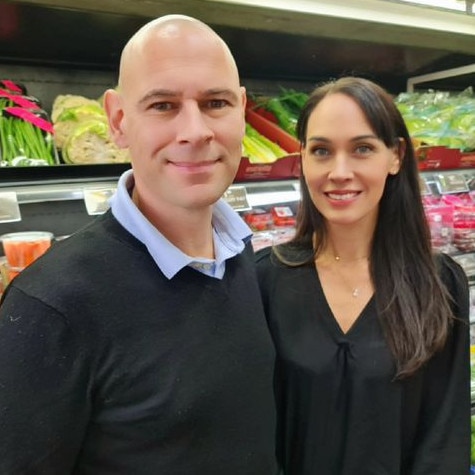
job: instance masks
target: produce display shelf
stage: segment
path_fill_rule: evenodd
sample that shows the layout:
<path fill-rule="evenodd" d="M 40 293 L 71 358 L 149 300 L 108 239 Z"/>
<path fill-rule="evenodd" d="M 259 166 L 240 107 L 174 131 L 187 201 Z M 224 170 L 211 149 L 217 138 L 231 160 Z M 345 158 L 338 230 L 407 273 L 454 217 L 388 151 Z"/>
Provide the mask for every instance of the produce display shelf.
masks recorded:
<path fill-rule="evenodd" d="M 130 163 L 121 163 L 119 164 L 70 165 L 39 166 L 35 167 L 4 167 L 0 168 L 0 188 L 24 185 L 31 185 L 49 183 L 64 183 L 117 180 L 120 175 L 130 167 Z"/>
<path fill-rule="evenodd" d="M 428 83 L 448 78 L 462 76 L 467 76 L 467 84 L 470 83 L 469 78 L 475 76 L 475 63 L 464 66 L 435 72 L 433 72 L 428 74 L 416 76 L 408 78 L 407 82 L 406 87 L 407 92 L 414 92 L 417 85 Z"/>

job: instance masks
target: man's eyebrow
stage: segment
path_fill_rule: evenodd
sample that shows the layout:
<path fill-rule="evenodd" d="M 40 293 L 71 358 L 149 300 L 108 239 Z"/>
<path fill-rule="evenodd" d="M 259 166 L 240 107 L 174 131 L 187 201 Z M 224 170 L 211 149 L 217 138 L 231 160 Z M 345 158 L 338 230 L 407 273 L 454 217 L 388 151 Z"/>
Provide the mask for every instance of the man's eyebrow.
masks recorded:
<path fill-rule="evenodd" d="M 145 94 L 139 101 L 139 104 L 143 104 L 148 102 L 151 100 L 167 98 L 176 98 L 182 95 L 178 92 L 173 90 L 167 89 L 154 89 Z M 199 94 L 203 97 L 227 97 L 231 100 L 236 101 L 239 99 L 237 95 L 233 90 L 225 88 L 212 88 L 204 91 Z"/>
<path fill-rule="evenodd" d="M 233 90 L 224 88 L 213 88 L 205 91 L 204 91 L 203 95 L 206 96 L 220 96 L 229 97 L 235 100 L 239 100 L 237 95 Z"/>
<path fill-rule="evenodd" d="M 155 89 L 150 91 L 146 94 L 139 100 L 139 104 L 142 104 L 147 102 L 153 99 L 168 97 L 168 98 L 172 97 L 176 97 L 179 95 L 176 91 L 165 89 Z"/>

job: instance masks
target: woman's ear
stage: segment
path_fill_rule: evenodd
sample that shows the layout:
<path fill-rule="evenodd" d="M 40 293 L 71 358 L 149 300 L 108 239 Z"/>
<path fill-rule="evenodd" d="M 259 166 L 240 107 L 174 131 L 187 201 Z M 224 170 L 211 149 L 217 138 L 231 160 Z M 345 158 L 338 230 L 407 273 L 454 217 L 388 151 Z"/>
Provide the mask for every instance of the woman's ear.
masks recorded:
<path fill-rule="evenodd" d="M 403 162 L 406 150 L 406 142 L 402 137 L 398 137 L 398 143 L 394 147 L 393 151 L 394 155 L 393 156 L 393 160 L 389 170 L 389 174 L 396 175 L 399 171 Z"/>
<path fill-rule="evenodd" d="M 103 104 L 108 118 L 109 128 L 110 134 L 112 139 L 119 148 L 128 148 L 127 138 L 124 129 L 124 113 L 122 105 L 122 100 L 119 92 L 114 89 L 109 89 L 104 94 Z"/>

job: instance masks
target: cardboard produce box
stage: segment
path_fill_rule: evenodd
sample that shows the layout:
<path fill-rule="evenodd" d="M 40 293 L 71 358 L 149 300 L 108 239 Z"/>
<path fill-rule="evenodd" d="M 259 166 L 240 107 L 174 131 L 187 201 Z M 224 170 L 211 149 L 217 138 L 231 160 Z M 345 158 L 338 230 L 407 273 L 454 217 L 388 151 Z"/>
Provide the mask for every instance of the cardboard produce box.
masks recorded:
<path fill-rule="evenodd" d="M 459 149 L 449 148 L 445 146 L 419 146 L 415 151 L 418 162 L 418 166 L 420 170 L 443 170 L 460 168 L 461 164 L 462 153 Z"/>

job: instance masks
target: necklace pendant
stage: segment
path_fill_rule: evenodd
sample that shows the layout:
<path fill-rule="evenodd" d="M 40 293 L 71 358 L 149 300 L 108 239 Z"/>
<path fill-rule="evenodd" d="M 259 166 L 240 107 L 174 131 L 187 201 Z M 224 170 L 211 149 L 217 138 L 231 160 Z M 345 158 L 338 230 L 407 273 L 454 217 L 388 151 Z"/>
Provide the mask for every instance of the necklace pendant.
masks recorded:
<path fill-rule="evenodd" d="M 353 289 L 352 294 L 353 297 L 356 298 L 359 296 L 359 290 L 360 289 L 357 288 Z"/>

